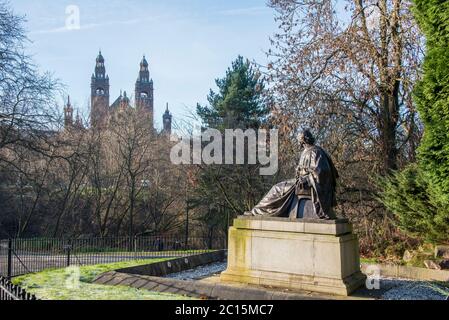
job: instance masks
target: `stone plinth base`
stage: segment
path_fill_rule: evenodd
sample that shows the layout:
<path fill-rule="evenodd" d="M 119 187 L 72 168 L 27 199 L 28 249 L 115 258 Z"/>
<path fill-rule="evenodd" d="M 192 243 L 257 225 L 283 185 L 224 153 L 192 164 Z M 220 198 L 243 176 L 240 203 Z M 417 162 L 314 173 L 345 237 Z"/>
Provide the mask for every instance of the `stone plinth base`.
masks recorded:
<path fill-rule="evenodd" d="M 351 224 L 345 219 L 334 221 L 308 220 L 290 220 L 282 218 L 238 217 L 229 232 L 228 267 L 220 276 L 222 281 L 236 282 L 283 288 L 320 292 L 341 295 L 348 295 L 356 289 L 363 285 L 366 277 L 360 272 L 359 250 L 357 237 L 353 234 Z"/>

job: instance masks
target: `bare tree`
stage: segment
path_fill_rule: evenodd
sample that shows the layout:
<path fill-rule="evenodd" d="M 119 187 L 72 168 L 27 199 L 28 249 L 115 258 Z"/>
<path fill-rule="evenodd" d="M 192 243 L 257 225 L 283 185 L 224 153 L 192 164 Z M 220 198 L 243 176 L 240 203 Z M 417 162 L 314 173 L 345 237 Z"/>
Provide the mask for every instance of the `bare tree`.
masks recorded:
<path fill-rule="evenodd" d="M 276 10 L 280 30 L 272 39 L 272 48 L 268 53 L 272 60 L 268 67 L 267 76 L 271 84 L 271 93 L 276 103 L 272 110 L 272 122 L 280 128 L 282 166 L 285 171 L 292 167 L 292 155 L 297 152 L 294 137 L 301 126 L 313 127 L 321 142 L 332 154 L 341 173 L 341 184 L 339 196 L 341 213 L 352 217 L 367 234 L 361 239 L 370 245 L 376 240 L 380 245 L 382 237 L 390 236 L 394 230 L 389 217 L 372 195 L 377 191 L 371 182 L 377 174 L 385 174 L 415 159 L 416 148 L 421 137 L 421 127 L 412 98 L 413 85 L 419 77 L 423 53 L 423 37 L 413 19 L 410 0 L 270 0 L 270 6 Z"/>
<path fill-rule="evenodd" d="M 23 29 L 24 18 L 15 14 L 8 6 L 8 2 L 0 1 L 0 176 L 0 187 L 10 193 L 10 207 L 13 227 L 8 230 L 8 236 L 19 236 L 26 232 L 38 209 L 41 197 L 45 195 L 47 169 L 55 154 L 55 147 L 58 142 L 54 137 L 58 122 L 58 114 L 55 108 L 55 94 L 60 86 L 49 74 L 40 74 L 29 56 L 25 53 L 28 40 Z"/>
<path fill-rule="evenodd" d="M 410 148 L 408 155 L 413 156 L 419 136 L 417 114 L 411 99 L 413 85 L 418 77 L 422 58 L 423 38 L 412 17 L 410 10 L 411 2 L 406 0 L 350 0 L 342 1 L 323 0 L 319 1 L 273 0 L 269 3 L 276 9 L 280 32 L 272 39 L 273 49 L 270 53 L 273 61 L 269 66 L 277 106 L 274 110 L 274 119 L 287 133 L 298 128 L 300 123 L 322 129 L 338 127 L 349 139 L 356 137 L 367 152 L 378 155 L 375 165 L 384 172 L 398 167 L 398 155 L 404 155 L 404 149 Z M 327 133 L 320 132 L 325 137 Z"/>
<path fill-rule="evenodd" d="M 7 7 L 7 3 L 1 0 L 0 5 L 0 150 L 14 152 L 14 146 L 19 145 L 35 152 L 39 152 L 45 155 L 51 154 L 49 143 L 49 133 L 54 130 L 58 120 L 55 104 L 54 94 L 59 85 L 49 74 L 38 74 L 29 56 L 24 53 L 27 40 L 23 28 L 24 18 L 16 15 Z M 0 155 L 0 162 L 5 162 L 14 167 L 15 163 Z M 43 145 L 42 140 L 46 141 Z"/>

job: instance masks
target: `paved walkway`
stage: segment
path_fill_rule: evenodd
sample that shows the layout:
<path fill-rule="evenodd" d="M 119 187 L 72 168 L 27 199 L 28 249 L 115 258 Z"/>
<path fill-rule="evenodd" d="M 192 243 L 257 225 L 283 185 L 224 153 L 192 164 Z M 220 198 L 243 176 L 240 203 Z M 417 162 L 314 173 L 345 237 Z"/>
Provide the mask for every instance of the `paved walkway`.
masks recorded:
<path fill-rule="evenodd" d="M 259 287 L 241 284 L 220 282 L 218 276 L 209 277 L 201 280 L 184 280 L 128 274 L 116 272 L 109 272 L 99 276 L 94 282 L 98 284 L 111 285 L 125 285 L 140 289 L 145 289 L 153 291 L 173 293 L 203 299 L 236 300 L 321 300 L 325 299 L 330 300 L 349 300 L 372 299 L 370 296 L 361 297 L 355 296 L 350 297 L 336 296 L 309 292 L 301 291 L 293 291 L 271 288 Z"/>
<path fill-rule="evenodd" d="M 392 300 L 447 300 L 449 288 L 445 288 L 428 282 L 422 281 L 383 277 L 379 279 L 378 287 L 371 290 L 364 288 L 359 289 L 349 297 L 339 296 L 303 291 L 299 291 L 234 283 L 223 283 L 218 275 L 226 268 L 226 262 L 215 262 L 192 269 L 170 274 L 164 277 L 145 276 L 116 272 L 110 272 L 100 276 L 95 283 L 113 285 L 127 285 L 137 288 L 143 288 L 155 291 L 176 293 L 198 298 L 213 299 L 254 300 L 282 300 L 286 299 L 299 300 L 369 300 L 373 299 Z"/>

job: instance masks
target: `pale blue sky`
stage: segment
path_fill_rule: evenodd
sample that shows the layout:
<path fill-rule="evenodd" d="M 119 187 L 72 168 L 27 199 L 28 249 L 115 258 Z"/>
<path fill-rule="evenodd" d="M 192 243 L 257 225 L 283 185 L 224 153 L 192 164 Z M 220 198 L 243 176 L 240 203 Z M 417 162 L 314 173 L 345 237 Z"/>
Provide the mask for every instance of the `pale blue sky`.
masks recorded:
<path fill-rule="evenodd" d="M 155 119 L 160 127 L 162 113 L 167 101 L 174 116 L 179 118 L 186 114 L 186 108 L 194 109 L 196 102 L 205 102 L 210 87 L 215 87 L 214 79 L 224 74 L 226 69 L 238 54 L 261 63 L 266 63 L 265 51 L 269 49 L 269 38 L 276 30 L 273 9 L 266 6 L 266 0 L 98 0 L 94 1 L 82 0 L 11 0 L 11 4 L 16 13 L 25 14 L 28 20 L 26 27 L 29 37 L 32 41 L 28 49 L 41 69 L 50 71 L 66 85 L 74 105 L 82 109 L 83 114 L 87 114 L 87 103 L 90 92 L 90 78 L 94 68 L 95 59 L 100 47 L 105 58 L 111 86 L 111 104 L 119 94 L 121 88 L 132 94 L 142 54 L 146 54 L 155 88 Z M 80 10 L 80 30 L 67 30 L 64 25 L 67 18 L 65 11 L 68 5 L 77 5 Z"/>

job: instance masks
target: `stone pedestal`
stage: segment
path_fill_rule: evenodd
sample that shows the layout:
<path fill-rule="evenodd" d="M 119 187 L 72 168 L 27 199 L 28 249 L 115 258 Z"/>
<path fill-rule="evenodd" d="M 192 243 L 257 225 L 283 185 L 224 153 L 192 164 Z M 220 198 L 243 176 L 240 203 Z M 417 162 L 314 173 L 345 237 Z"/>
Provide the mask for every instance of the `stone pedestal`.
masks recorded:
<path fill-rule="evenodd" d="M 228 267 L 221 275 L 221 280 L 282 288 L 295 289 L 341 295 L 348 295 L 365 283 L 365 277 L 360 270 L 358 239 L 352 232 L 352 225 L 345 219 L 335 221 L 307 220 L 302 219 L 292 220 L 281 218 L 247 217 L 242 216 L 234 221 L 234 226 L 229 229 Z"/>

